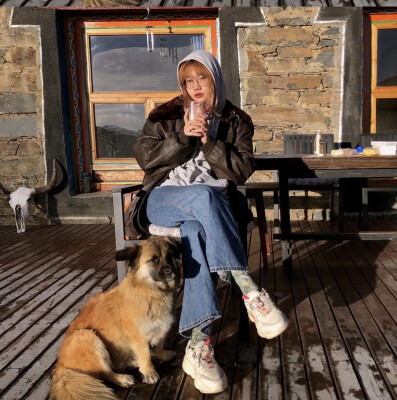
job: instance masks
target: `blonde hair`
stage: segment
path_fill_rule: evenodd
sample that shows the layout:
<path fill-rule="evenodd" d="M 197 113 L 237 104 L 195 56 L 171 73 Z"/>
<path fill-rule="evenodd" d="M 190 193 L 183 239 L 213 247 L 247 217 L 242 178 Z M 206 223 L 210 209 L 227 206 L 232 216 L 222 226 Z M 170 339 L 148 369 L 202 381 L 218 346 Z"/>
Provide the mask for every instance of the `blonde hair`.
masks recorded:
<path fill-rule="evenodd" d="M 213 78 L 211 74 L 207 68 L 201 63 L 195 60 L 189 60 L 181 64 L 178 75 L 179 79 L 179 84 L 182 89 L 183 96 L 184 108 L 186 109 L 188 108 L 188 104 L 192 99 L 188 93 L 185 86 L 185 82 L 186 78 L 192 75 L 192 73 L 199 75 L 207 76 L 210 80 L 209 91 L 210 89 L 211 99 L 210 103 L 206 105 L 209 112 L 216 112 L 215 107 L 215 87 Z"/>

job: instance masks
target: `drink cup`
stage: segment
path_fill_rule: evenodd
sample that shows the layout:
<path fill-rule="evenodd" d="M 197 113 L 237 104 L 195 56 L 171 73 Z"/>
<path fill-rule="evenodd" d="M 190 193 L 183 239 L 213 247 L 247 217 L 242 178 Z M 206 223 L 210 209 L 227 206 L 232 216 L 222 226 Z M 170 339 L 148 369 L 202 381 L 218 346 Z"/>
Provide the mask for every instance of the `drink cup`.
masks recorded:
<path fill-rule="evenodd" d="M 203 103 L 194 101 L 192 101 L 190 102 L 189 111 L 189 120 L 191 120 L 191 121 L 195 119 L 196 115 L 203 114 Z"/>

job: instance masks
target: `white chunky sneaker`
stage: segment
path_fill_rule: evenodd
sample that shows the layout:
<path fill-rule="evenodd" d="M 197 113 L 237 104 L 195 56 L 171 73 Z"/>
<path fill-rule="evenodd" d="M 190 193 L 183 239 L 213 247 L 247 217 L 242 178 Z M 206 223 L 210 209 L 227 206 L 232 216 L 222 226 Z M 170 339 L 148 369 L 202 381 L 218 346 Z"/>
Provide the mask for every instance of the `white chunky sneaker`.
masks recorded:
<path fill-rule="evenodd" d="M 183 370 L 194 379 L 194 386 L 202 393 L 207 394 L 218 393 L 223 391 L 228 387 L 226 375 L 220 366 L 219 366 L 214 357 L 214 351 L 210 342 L 210 338 L 205 341 L 200 341 L 193 349 L 189 347 L 190 341 L 188 343 L 182 365 Z"/>
<path fill-rule="evenodd" d="M 288 320 L 281 310 L 273 302 L 266 291 L 263 288 L 261 292 L 255 290 L 250 292 L 246 295 L 243 295 L 244 303 L 247 309 L 250 320 L 255 323 L 259 337 L 260 336 L 267 339 L 271 339 L 281 334 L 288 326 Z"/>

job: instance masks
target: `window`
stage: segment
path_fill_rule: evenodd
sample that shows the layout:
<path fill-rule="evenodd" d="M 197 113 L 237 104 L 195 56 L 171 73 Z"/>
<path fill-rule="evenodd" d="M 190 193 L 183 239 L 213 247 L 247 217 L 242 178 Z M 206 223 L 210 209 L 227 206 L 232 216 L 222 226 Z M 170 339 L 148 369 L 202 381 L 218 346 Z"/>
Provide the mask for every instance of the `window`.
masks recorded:
<path fill-rule="evenodd" d="M 80 120 L 82 150 L 80 155 L 76 154 L 80 169 L 77 180 L 81 186 L 81 172 L 94 172 L 97 190 L 104 190 L 116 184 L 135 183 L 142 180 L 143 176 L 132 152 L 132 146 L 140 133 L 148 114 L 155 106 L 165 102 L 180 94 L 176 71 L 178 63 L 193 50 L 205 49 L 217 56 L 216 39 L 216 19 L 198 19 L 176 20 L 100 21 L 78 21 L 74 28 L 78 77 L 74 79 L 72 74 L 71 81 L 77 81 L 80 109 L 75 112 L 74 119 Z M 75 130 L 79 128 L 76 122 Z"/>
<path fill-rule="evenodd" d="M 369 130 L 373 133 L 395 133 L 397 130 L 397 30 L 397 14 L 379 15 L 369 15 L 370 25 L 371 44 L 370 79 L 371 83 L 370 92 L 370 109 Z"/>

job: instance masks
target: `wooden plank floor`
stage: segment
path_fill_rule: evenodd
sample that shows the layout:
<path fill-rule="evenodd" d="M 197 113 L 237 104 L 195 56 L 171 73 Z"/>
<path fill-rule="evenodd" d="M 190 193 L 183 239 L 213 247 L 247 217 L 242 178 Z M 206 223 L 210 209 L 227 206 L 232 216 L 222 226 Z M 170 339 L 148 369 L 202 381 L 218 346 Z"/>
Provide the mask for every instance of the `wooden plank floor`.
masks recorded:
<path fill-rule="evenodd" d="M 250 240 L 249 263 L 255 279 L 273 295 L 290 320 L 290 327 L 280 338 L 269 340 L 258 339 L 254 325 L 249 325 L 249 341 L 241 335 L 238 292 L 225 284 L 219 284 L 218 293 L 224 317 L 215 323 L 213 335 L 216 358 L 227 374 L 229 385 L 228 390 L 218 395 L 204 396 L 194 388 L 192 379 L 184 374 L 181 367 L 186 340 L 177 334 L 177 327 L 170 332 L 167 347 L 177 350 L 177 358 L 170 363 L 156 365 L 162 379 L 155 385 L 138 384 L 130 390 L 114 389 L 120 399 L 210 399 L 277 400 L 282 399 L 313 400 L 344 399 L 397 400 L 397 242 L 330 242 L 302 241 L 294 244 L 292 278 L 286 276 L 281 267 L 281 243 L 272 243 L 272 255 L 268 257 L 269 269 L 262 268 L 259 252 L 258 233 L 255 229 Z M 113 230 L 112 225 L 65 225 L 61 226 L 29 226 L 25 234 L 17 234 L 13 226 L 0 226 L 0 400 L 43 400 L 47 398 L 51 374 L 64 331 L 90 296 L 117 284 Z M 329 230 L 326 222 L 294 222 L 294 230 Z M 370 222 L 379 229 L 397 230 L 397 221 L 383 220 Z"/>

